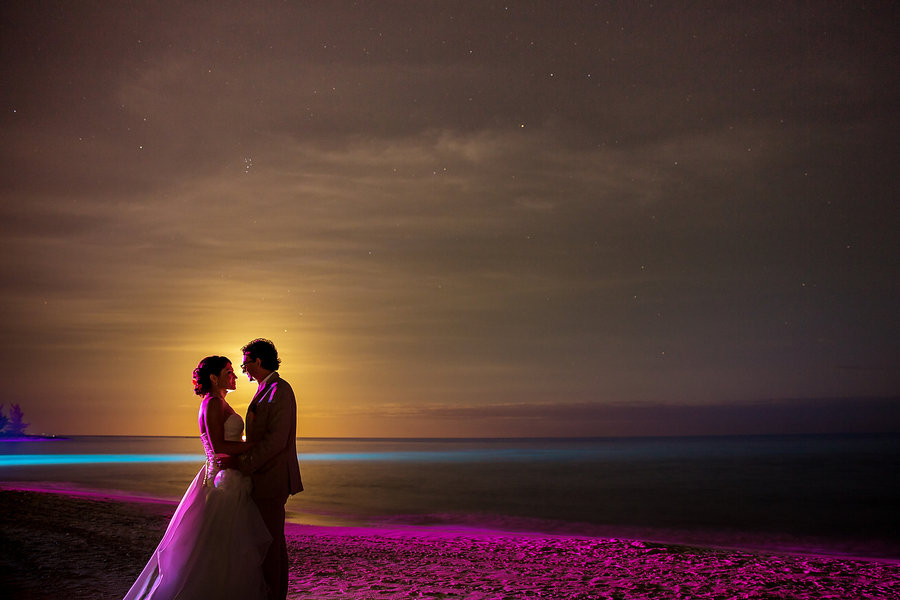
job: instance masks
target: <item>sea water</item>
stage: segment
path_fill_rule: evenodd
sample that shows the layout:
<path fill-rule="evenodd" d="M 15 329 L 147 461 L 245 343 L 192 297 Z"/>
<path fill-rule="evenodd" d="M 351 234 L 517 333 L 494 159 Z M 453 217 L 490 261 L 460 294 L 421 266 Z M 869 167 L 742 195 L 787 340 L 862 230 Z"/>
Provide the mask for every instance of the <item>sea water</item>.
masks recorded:
<path fill-rule="evenodd" d="M 799 550 L 900 558 L 900 482 L 900 435 L 823 435 L 654 438 L 526 439 L 298 439 L 305 491 L 288 500 L 288 518 L 300 523 L 466 527 L 639 538 L 673 542 Z M 102 436 L 0 443 L 0 481 L 112 491 L 177 500 L 204 462 L 198 438 Z"/>

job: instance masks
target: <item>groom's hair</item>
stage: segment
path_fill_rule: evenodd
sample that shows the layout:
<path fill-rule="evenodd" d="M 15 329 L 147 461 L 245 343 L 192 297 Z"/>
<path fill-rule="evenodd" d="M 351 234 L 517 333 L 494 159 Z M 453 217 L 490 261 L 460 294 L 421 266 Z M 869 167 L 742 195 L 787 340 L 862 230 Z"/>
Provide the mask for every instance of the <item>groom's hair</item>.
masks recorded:
<path fill-rule="evenodd" d="M 270 340 L 262 338 L 258 338 L 245 345 L 242 349 L 242 353 L 249 355 L 250 360 L 260 359 L 262 368 L 272 371 L 277 370 L 281 362 L 278 356 L 277 351 L 274 345 Z"/>

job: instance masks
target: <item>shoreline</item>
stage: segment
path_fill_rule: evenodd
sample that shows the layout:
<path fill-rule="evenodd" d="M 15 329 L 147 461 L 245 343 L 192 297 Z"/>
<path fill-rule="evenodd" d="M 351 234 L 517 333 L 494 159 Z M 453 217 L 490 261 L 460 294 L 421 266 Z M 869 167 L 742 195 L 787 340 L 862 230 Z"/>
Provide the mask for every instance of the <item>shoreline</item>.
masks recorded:
<path fill-rule="evenodd" d="M 517 527 L 501 527 L 479 524 L 434 523 L 430 524 L 406 522 L 394 519 L 365 521 L 319 514 L 314 512 L 288 511 L 285 531 L 305 532 L 322 528 L 328 531 L 353 533 L 359 535 L 383 532 L 441 536 L 449 532 L 475 536 L 481 535 L 595 539 L 625 539 L 666 546 L 693 547 L 714 550 L 755 552 L 900 564 L 900 548 L 883 542 L 868 542 L 860 541 L 840 543 L 820 538 L 754 533 L 704 533 L 688 530 L 665 530 L 656 528 L 629 526 L 597 526 L 586 524 L 581 528 L 575 526 L 551 531 L 521 525 Z M 155 505 L 171 513 L 180 501 L 180 497 L 163 497 L 124 491 L 80 487 L 66 483 L 48 482 L 0 482 L 0 492 L 17 491 L 41 494 L 52 494 L 103 502 Z"/>
<path fill-rule="evenodd" d="M 896 561 L 702 547 L 627 539 L 445 527 L 396 526 L 390 527 L 331 526 L 290 523 L 286 528 L 291 568 L 289 599 L 447 598 L 481 600 L 502 600 L 532 596 L 550 598 L 708 598 L 731 597 L 764 598 L 900 598 L 900 564 Z M 19 490 L 0 484 L 0 566 L 12 598 L 122 598 L 158 543 L 176 503 L 165 499 L 55 490 Z"/>
<path fill-rule="evenodd" d="M 857 540 L 840 542 L 819 537 L 782 534 L 704 532 L 631 526 L 601 526 L 585 524 L 551 530 L 531 527 L 524 523 L 505 527 L 488 524 L 461 524 L 449 522 L 416 523 L 406 520 L 373 518 L 369 520 L 355 519 L 312 512 L 288 510 L 285 528 L 300 531 L 310 528 L 326 528 L 330 531 L 387 532 L 398 532 L 440 535 L 446 531 L 475 535 L 535 536 L 553 538 L 618 539 L 638 540 L 653 544 L 703 548 L 713 550 L 758 552 L 800 556 L 821 557 L 900 564 L 900 547 L 888 543 Z M 147 504 L 175 508 L 181 498 L 156 496 L 118 490 L 87 488 L 66 483 L 48 482 L 0 482 L 0 491 L 19 491 L 43 494 L 54 494 L 105 502 Z"/>

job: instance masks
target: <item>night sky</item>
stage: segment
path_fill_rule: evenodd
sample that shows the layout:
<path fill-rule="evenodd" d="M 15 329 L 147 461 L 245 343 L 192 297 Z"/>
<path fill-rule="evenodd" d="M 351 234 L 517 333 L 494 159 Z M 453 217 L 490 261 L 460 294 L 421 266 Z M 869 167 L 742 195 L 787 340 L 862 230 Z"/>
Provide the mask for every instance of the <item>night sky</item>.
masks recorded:
<path fill-rule="evenodd" d="M 2 9 L 2 185 L 0 189 L 0 335 L 6 380 L 0 402 L 21 404 L 31 433 L 192 435 L 199 399 L 192 394 L 190 374 L 202 356 L 224 353 L 238 364 L 242 345 L 260 335 L 275 341 L 300 402 L 300 436 L 499 436 L 703 434 L 900 430 L 900 257 L 897 167 L 900 157 L 897 10 L 891 2 L 416 2 L 5 2 Z M 242 413 L 256 385 L 243 378 L 229 400 Z"/>

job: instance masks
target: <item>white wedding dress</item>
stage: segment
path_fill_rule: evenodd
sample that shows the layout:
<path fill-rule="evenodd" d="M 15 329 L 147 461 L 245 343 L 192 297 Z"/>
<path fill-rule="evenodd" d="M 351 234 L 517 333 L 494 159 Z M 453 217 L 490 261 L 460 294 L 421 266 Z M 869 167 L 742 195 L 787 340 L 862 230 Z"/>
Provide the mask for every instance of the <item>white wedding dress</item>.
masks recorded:
<path fill-rule="evenodd" d="M 266 598 L 266 587 L 261 568 L 271 537 L 250 495 L 251 485 L 250 478 L 233 469 L 219 470 L 206 433 L 200 435 L 208 461 L 188 488 L 177 508 L 159 545 L 126 596 L 124 600 L 252 600 Z M 240 441 L 244 425 L 240 415 L 232 414 L 224 422 L 225 440 Z"/>

